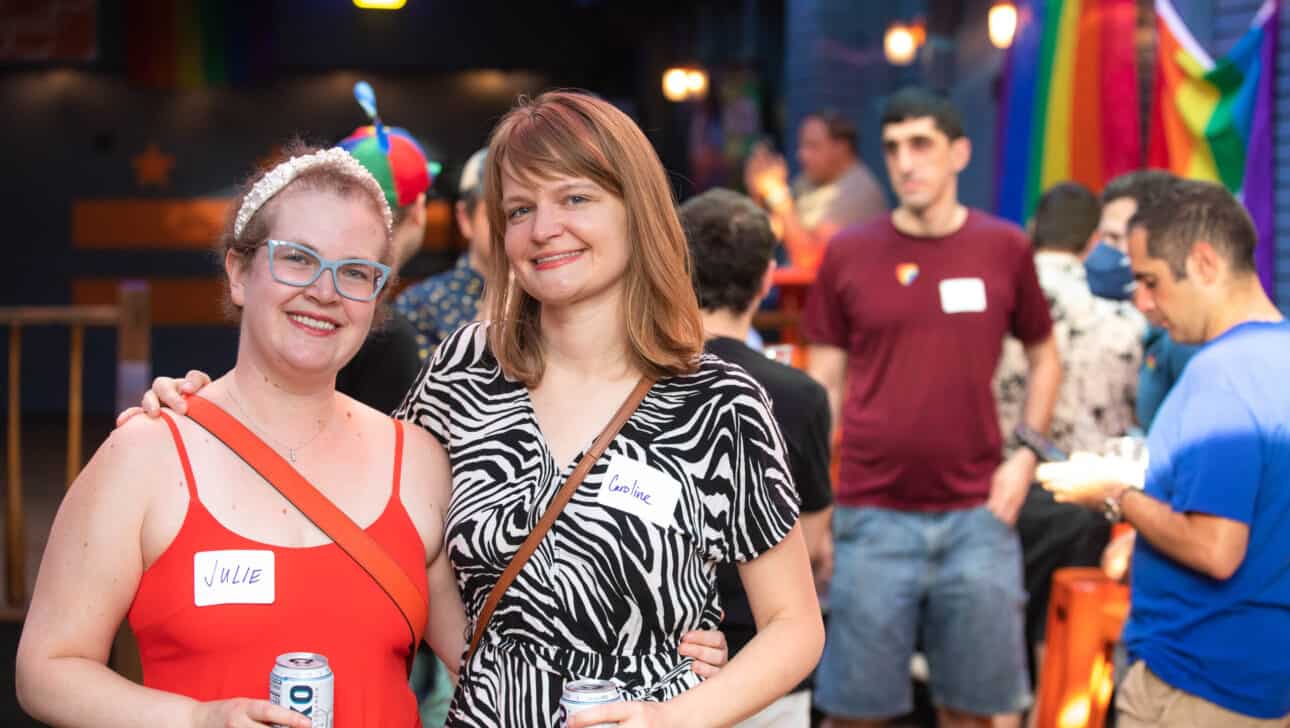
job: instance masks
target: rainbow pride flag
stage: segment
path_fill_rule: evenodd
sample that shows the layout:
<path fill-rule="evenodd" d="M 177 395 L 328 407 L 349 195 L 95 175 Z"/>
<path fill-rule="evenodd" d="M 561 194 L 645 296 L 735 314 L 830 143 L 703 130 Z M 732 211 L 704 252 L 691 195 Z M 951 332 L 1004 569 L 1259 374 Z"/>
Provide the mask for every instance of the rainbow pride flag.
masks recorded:
<path fill-rule="evenodd" d="M 148 87 L 170 89 L 193 89 L 259 80 L 273 64 L 272 15 L 261 3 L 232 3 L 221 0 L 132 0 L 124 4 L 126 72 L 132 81 Z"/>
<path fill-rule="evenodd" d="M 1155 84 L 1151 118 L 1149 166 L 1168 169 L 1183 177 L 1220 182 L 1243 201 L 1260 235 L 1255 260 L 1265 290 L 1273 294 L 1275 264 L 1272 115 L 1279 6 L 1277 0 L 1267 0 L 1254 16 L 1250 28 L 1224 57 L 1215 61 L 1191 35 L 1170 0 L 1155 0 L 1158 35 Z"/>
<path fill-rule="evenodd" d="M 996 204 L 999 215 L 1023 224 L 1030 216 L 1041 193 L 1057 182 L 1074 179 L 1098 192 L 1111 177 L 1141 167 L 1142 156 L 1135 43 L 1136 0 L 1022 0 L 1017 3 L 1020 24 L 1004 65 L 1002 103 L 996 123 Z"/>

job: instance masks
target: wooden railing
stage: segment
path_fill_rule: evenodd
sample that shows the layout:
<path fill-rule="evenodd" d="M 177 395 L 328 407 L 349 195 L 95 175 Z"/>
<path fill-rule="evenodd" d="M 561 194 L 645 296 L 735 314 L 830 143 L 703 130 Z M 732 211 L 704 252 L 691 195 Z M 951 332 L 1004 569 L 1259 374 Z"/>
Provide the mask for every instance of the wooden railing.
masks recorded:
<path fill-rule="evenodd" d="M 0 307 L 0 325 L 9 327 L 8 369 L 7 466 L 5 563 L 7 571 L 6 600 L 11 607 L 23 607 L 26 602 L 26 520 L 23 499 L 21 444 L 21 361 L 23 328 L 34 326 L 68 326 L 70 333 L 68 399 L 68 441 L 66 457 L 66 485 L 70 485 L 80 470 L 82 462 L 84 328 L 92 326 L 117 327 L 117 405 L 136 402 L 150 377 L 150 339 L 151 323 L 148 288 L 146 284 L 128 281 L 121 284 L 117 305 Z"/>

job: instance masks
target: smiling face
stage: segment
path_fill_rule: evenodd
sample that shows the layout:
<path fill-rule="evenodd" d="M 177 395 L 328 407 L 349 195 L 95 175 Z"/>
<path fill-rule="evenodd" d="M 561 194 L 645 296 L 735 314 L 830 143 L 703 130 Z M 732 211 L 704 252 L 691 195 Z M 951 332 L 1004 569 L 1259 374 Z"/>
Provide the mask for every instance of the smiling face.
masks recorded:
<path fill-rule="evenodd" d="M 626 208 L 620 199 L 587 178 L 564 176 L 522 178 L 506 172 L 502 177 L 502 205 L 506 227 L 503 233 L 505 252 L 516 281 L 531 297 L 545 307 L 560 307 L 620 294 L 630 257 Z"/>
<path fill-rule="evenodd" d="M 970 158 L 970 145 L 966 137 L 951 140 L 948 135 L 939 129 L 931 116 L 885 124 L 882 130 L 884 156 L 890 180 L 902 206 L 918 215 L 957 193 L 956 182 L 958 173 L 965 168 Z"/>
<path fill-rule="evenodd" d="M 318 374 L 332 377 L 359 350 L 372 324 L 376 303 L 355 301 L 338 295 L 331 273 L 325 272 L 309 286 L 297 287 L 278 282 L 271 274 L 267 246 L 262 244 L 246 257 L 229 252 L 225 262 L 230 281 L 230 298 L 242 311 L 239 359 L 246 354 L 258 358 L 258 365 L 291 375 Z M 335 192 L 294 185 L 281 192 L 268 204 L 273 207 L 268 237 L 307 247 L 326 259 L 357 258 L 379 262 L 387 246 L 383 220 L 369 200 L 358 194 L 342 195 Z"/>

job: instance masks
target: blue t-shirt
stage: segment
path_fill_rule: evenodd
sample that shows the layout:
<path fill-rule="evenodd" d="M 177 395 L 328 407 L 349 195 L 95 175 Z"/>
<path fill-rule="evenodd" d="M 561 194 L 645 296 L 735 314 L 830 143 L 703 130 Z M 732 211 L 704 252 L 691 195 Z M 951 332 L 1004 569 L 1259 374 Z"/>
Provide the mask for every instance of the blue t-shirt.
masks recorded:
<path fill-rule="evenodd" d="M 1234 327 L 1200 349 L 1164 402 L 1148 439 L 1150 457 L 1145 491 L 1180 512 L 1204 513 L 1242 522 L 1251 527 L 1245 559 L 1231 578 L 1221 582 L 1170 559 L 1143 538 L 1138 538 L 1132 568 L 1132 610 L 1123 638 L 1133 658 L 1141 658 L 1164 682 L 1233 711 L 1260 718 L 1276 718 L 1290 713 L 1290 375 L 1290 323 L 1250 323 Z"/>

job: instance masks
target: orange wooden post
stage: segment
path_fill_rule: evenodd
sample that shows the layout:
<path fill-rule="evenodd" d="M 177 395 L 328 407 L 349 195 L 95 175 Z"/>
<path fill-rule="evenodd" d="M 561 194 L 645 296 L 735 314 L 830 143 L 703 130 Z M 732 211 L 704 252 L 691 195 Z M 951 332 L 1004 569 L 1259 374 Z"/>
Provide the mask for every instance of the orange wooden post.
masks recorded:
<path fill-rule="evenodd" d="M 1054 574 L 1045 637 L 1045 653 L 1040 675 L 1036 710 L 1038 728 L 1100 728 L 1104 725 L 1112 688 L 1112 650 L 1119 637 L 1128 609 L 1128 588 L 1107 578 L 1098 568 L 1088 567 L 1061 568 Z"/>
<path fill-rule="evenodd" d="M 117 410 L 120 411 L 137 404 L 151 382 L 150 341 L 151 331 L 151 290 L 146 281 L 122 281 L 118 291 L 118 304 L 120 313 L 117 338 Z"/>
<path fill-rule="evenodd" d="M 84 344 L 84 325 L 79 323 L 71 323 L 70 330 L 68 404 L 68 441 L 66 459 L 66 484 L 69 488 L 78 474 L 82 464 L 83 374 Z"/>
<path fill-rule="evenodd" d="M 148 283 L 143 281 L 122 281 L 118 293 L 118 304 L 120 311 L 118 326 L 117 396 L 118 410 L 136 404 L 151 382 L 150 344 L 151 326 L 151 292 Z M 142 684 L 143 676 L 137 641 L 127 620 L 120 625 L 109 655 L 109 667 L 129 680 Z"/>
<path fill-rule="evenodd" d="M 21 326 L 15 322 L 10 322 L 8 377 L 9 395 L 8 399 L 7 474 L 8 479 L 6 495 L 6 540 L 5 549 L 7 574 L 6 589 L 7 603 L 13 606 L 22 606 L 26 600 L 25 562 L 26 558 L 25 531 L 23 508 L 21 458 L 20 370 L 21 352 Z"/>

